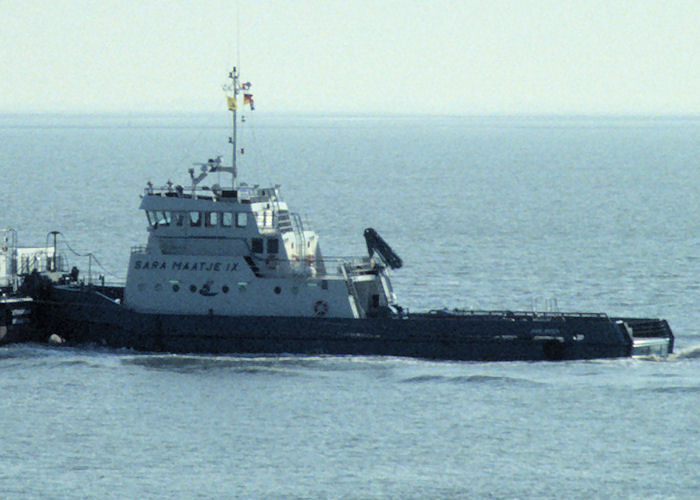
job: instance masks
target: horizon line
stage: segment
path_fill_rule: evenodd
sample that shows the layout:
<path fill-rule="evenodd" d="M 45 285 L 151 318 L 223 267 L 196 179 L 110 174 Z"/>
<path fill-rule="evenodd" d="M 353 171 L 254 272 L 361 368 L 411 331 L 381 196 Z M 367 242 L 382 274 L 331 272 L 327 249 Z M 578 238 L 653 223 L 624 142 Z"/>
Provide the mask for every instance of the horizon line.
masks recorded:
<path fill-rule="evenodd" d="M 560 112 L 547 111 L 517 112 L 457 112 L 453 113 L 417 111 L 413 112 L 383 111 L 336 111 L 314 110 L 305 111 L 295 110 L 258 110 L 244 114 L 249 115 L 254 114 L 277 115 L 328 116 L 376 116 L 417 117 L 421 116 L 430 117 L 492 117 L 496 118 L 535 117 L 564 117 L 597 118 L 601 117 L 616 118 L 652 117 L 667 118 L 700 118 L 700 112 L 652 112 L 636 111 L 632 112 L 594 111 L 588 112 L 582 111 Z M 228 112 L 223 110 L 118 110 L 20 110 L 0 109 L 0 116 L 95 116 L 102 115 L 125 116 L 163 116 L 201 114 L 213 115 Z"/>

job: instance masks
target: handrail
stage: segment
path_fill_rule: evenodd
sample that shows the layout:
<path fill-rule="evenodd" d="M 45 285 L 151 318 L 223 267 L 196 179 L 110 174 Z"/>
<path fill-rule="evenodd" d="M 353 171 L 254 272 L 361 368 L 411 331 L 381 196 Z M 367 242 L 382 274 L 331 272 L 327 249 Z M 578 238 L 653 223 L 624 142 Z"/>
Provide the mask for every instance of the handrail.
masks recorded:
<path fill-rule="evenodd" d="M 193 191 L 196 194 L 211 194 L 215 195 L 213 186 L 185 186 L 170 184 L 159 186 L 148 185 L 144 190 L 145 194 L 157 196 L 173 196 L 185 198 L 191 198 Z M 263 187 L 257 184 L 252 186 L 244 185 L 239 185 L 234 189 L 239 193 L 238 199 L 245 199 L 259 195 L 262 196 L 269 196 L 273 200 L 278 201 L 278 186 Z M 265 191 L 264 195 L 261 193 Z"/>
<path fill-rule="evenodd" d="M 428 311 L 428 315 L 448 316 L 453 316 L 457 317 L 462 316 L 496 316 L 508 318 L 523 318 L 523 317 L 535 319 L 542 318 L 596 318 L 607 319 L 610 317 L 605 313 L 569 312 L 530 311 L 492 310 L 439 309 L 438 309 Z"/>
<path fill-rule="evenodd" d="M 298 246 L 298 255 L 301 260 L 305 260 L 306 256 L 306 242 L 305 240 L 303 222 L 302 224 L 301 218 L 298 213 L 294 212 L 290 212 L 291 220 L 293 224 L 293 228 L 296 242 Z"/>

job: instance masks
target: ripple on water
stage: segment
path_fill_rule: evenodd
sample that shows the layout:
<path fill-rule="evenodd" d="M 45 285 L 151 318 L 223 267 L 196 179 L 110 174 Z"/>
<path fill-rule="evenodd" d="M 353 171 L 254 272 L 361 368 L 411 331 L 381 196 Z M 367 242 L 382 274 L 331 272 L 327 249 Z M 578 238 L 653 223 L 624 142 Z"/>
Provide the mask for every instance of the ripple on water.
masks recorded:
<path fill-rule="evenodd" d="M 527 379 L 503 376 L 479 375 L 460 375 L 456 376 L 434 375 L 420 375 L 404 379 L 400 382 L 410 384 L 436 383 L 455 384 L 479 384 L 490 385 L 513 386 L 534 386 L 545 385 L 541 383 L 533 381 Z"/>

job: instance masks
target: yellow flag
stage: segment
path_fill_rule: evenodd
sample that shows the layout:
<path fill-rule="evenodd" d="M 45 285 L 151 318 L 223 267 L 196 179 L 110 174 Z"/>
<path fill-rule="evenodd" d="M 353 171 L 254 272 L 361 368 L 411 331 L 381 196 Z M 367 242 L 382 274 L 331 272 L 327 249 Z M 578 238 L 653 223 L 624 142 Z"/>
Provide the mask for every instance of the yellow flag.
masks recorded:
<path fill-rule="evenodd" d="M 231 96 L 227 96 L 227 100 L 228 108 L 229 110 L 233 111 L 237 109 L 237 106 L 235 97 Z"/>

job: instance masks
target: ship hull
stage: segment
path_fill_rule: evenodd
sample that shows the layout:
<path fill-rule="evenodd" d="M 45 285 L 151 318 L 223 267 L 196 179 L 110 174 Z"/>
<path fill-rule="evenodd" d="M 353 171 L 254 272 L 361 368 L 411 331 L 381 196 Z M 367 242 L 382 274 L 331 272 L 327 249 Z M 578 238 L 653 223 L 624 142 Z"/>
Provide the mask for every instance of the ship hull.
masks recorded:
<path fill-rule="evenodd" d="M 47 335 L 58 334 L 71 344 L 88 343 L 155 352 L 190 353 L 309 354 L 400 356 L 431 359 L 476 361 L 557 360 L 626 357 L 632 355 L 634 342 L 629 325 L 635 321 L 645 325 L 656 324 L 654 334 L 668 339 L 667 350 L 671 350 L 673 335 L 664 320 L 636 319 L 617 320 L 602 314 L 560 314 L 497 312 L 461 313 L 436 312 L 367 319 L 240 316 L 157 314 L 132 311 L 94 288 L 54 287 L 37 304 L 34 314 L 35 327 Z"/>
<path fill-rule="evenodd" d="M 0 345 L 12 343 L 32 341 L 39 341 L 43 337 L 42 332 L 35 329 L 32 320 L 32 313 L 34 306 L 33 301 L 27 297 L 22 298 L 12 297 L 0 297 Z"/>

